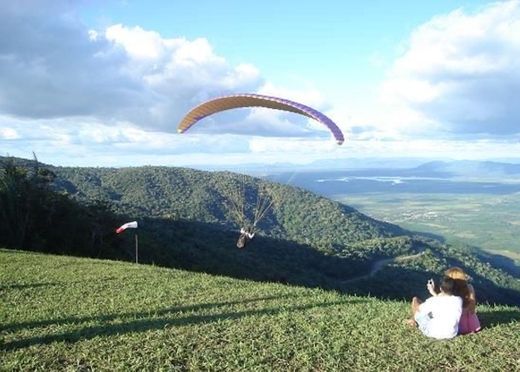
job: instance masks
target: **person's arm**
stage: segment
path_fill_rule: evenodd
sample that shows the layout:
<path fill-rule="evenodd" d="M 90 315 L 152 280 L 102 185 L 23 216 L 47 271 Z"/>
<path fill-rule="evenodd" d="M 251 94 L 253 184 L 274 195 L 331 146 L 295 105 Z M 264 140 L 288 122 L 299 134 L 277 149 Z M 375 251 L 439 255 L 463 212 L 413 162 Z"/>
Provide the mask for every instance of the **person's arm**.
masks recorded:
<path fill-rule="evenodd" d="M 429 292 L 432 296 L 436 296 L 438 294 L 435 290 L 435 285 L 433 279 L 430 279 L 427 284 L 427 288 Z"/>
<path fill-rule="evenodd" d="M 474 313 L 476 309 L 476 297 L 475 293 L 474 288 L 471 284 L 468 284 L 469 294 L 468 298 L 468 302 L 466 306 L 466 310 L 467 309 L 472 313 Z"/>
<path fill-rule="evenodd" d="M 249 240 L 250 239 L 252 239 L 255 235 L 255 233 L 248 233 Z"/>

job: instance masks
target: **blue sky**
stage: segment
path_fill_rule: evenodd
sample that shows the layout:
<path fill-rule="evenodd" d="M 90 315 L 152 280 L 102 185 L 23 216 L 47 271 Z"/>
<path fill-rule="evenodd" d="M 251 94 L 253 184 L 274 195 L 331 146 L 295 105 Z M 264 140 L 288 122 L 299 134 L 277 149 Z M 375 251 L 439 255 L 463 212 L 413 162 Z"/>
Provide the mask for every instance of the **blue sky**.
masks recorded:
<path fill-rule="evenodd" d="M 520 1 L 454 1 L 265 1 L 261 2 L 229 1 L 52 1 L 25 0 L 5 3 L 0 9 L 0 153 L 31 158 L 33 150 L 41 161 L 57 165 L 120 166 L 149 164 L 194 166 L 256 162 L 268 164 L 280 162 L 306 163 L 321 159 L 337 159 L 348 164 L 348 159 L 368 157 L 406 157 L 476 159 L 514 158 L 520 151 L 520 110 L 514 98 L 520 87 Z M 322 126 L 296 115 L 263 109 L 241 110 L 204 119 L 191 134 L 180 135 L 175 132 L 177 123 L 191 107 L 213 97 L 240 92 L 251 92 L 281 96 L 321 110 L 339 125 L 347 139 L 343 146 L 336 146 Z"/>

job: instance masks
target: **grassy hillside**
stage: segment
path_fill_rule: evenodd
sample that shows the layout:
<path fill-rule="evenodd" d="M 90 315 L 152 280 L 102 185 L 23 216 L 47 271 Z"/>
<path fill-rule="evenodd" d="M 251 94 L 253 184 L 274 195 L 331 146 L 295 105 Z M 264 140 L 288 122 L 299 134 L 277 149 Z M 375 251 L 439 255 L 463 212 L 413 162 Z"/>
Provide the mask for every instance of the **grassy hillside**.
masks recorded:
<path fill-rule="evenodd" d="M 255 178 L 224 172 L 205 172 L 182 168 L 148 167 L 115 169 L 105 168 L 68 168 L 50 167 L 52 184 L 34 197 L 29 191 L 27 197 L 16 192 L 17 187 L 5 194 L 0 187 L 0 196 L 23 209 L 27 206 L 35 206 L 26 213 L 39 228 L 26 229 L 21 236 L 28 237 L 38 236 L 30 247 L 20 246 L 26 249 L 54 253 L 134 261 L 134 231 L 115 236 L 114 228 L 130 219 L 139 219 L 140 262 L 259 281 L 279 282 L 396 299 L 408 298 L 424 288 L 424 283 L 431 277 L 437 278 L 447 267 L 455 265 L 464 267 L 480 289 L 480 300 L 492 303 L 520 305 L 520 283 L 516 266 L 503 260 L 498 263 L 489 255 L 444 245 L 437 241 L 414 236 L 399 227 L 372 219 L 349 207 L 300 189 L 266 182 Z M 251 212 L 258 193 L 266 189 L 283 196 L 283 200 L 261 221 L 260 232 L 246 249 L 235 248 L 238 227 L 226 205 L 226 199 L 237 185 L 241 187 L 248 202 L 246 212 Z M 93 209 L 77 208 L 63 198 L 71 196 L 84 205 L 93 205 Z M 11 225 L 20 226 L 26 219 L 3 217 Z M 52 186 L 69 194 L 58 197 L 50 194 Z M 98 203 L 112 209 L 117 215 L 97 209 Z M 382 260 L 388 264 L 378 268 L 376 275 L 368 275 Z M 413 260 L 390 260 L 402 256 L 415 256 Z M 5 248 L 21 248 L 5 240 Z M 45 203 L 41 200 L 64 200 L 59 203 Z M 3 236 L 0 223 L 0 243 Z M 76 211 L 82 211 L 83 220 Z"/>
<path fill-rule="evenodd" d="M 260 283 L 170 269 L 128 263 L 0 250 L 0 371 L 49 370 L 103 371 L 126 370 L 411 370 L 420 371 L 443 370 L 489 370 L 514 371 L 520 364 L 520 313 L 518 308 L 501 306 L 479 306 L 478 311 L 484 328 L 479 334 L 459 337 L 449 341 L 432 341 L 403 323 L 408 314 L 407 302 L 385 301 L 369 297 L 343 295 L 336 292 L 277 284 Z"/>

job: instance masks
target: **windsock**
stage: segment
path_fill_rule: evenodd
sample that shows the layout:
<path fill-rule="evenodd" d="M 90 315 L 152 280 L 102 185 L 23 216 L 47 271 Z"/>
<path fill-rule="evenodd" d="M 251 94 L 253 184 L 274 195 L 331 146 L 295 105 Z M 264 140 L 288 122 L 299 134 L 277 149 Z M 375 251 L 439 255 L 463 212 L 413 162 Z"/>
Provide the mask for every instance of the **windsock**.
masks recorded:
<path fill-rule="evenodd" d="M 117 234 L 121 233 L 128 228 L 137 228 L 138 226 L 138 225 L 137 221 L 133 221 L 124 224 L 115 230 Z"/>

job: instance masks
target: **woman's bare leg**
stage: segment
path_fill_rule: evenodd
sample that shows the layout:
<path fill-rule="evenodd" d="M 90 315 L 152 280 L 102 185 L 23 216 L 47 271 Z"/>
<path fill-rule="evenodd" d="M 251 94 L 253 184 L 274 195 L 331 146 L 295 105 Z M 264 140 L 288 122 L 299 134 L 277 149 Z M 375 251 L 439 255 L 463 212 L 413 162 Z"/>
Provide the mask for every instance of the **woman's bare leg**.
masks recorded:
<path fill-rule="evenodd" d="M 419 309 L 419 307 L 422 302 L 418 297 L 413 297 L 411 304 L 412 316 L 414 317 L 416 313 Z"/>
<path fill-rule="evenodd" d="M 417 325 L 415 321 L 415 315 L 419 309 L 419 307 L 422 302 L 418 297 L 413 297 L 412 301 L 411 302 L 411 308 L 412 316 L 411 318 L 407 320 L 407 323 L 413 326 L 415 326 Z"/>

